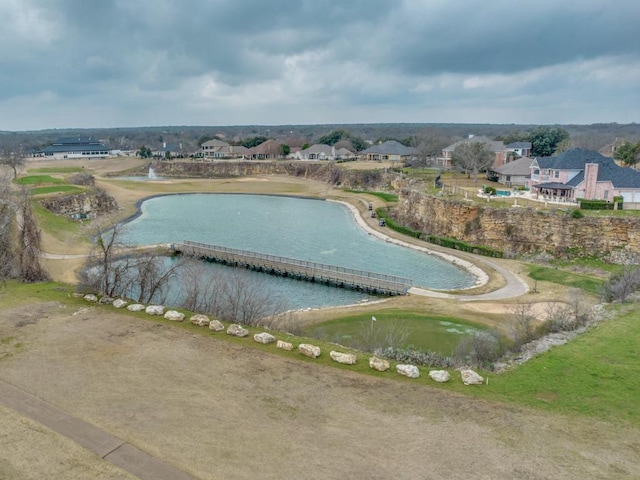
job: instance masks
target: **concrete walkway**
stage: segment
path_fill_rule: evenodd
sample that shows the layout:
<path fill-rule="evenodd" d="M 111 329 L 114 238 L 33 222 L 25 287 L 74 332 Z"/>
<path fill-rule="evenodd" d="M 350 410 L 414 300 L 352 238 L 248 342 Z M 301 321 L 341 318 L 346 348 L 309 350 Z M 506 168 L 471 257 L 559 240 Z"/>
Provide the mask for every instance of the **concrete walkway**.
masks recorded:
<path fill-rule="evenodd" d="M 101 458 L 143 480 L 196 480 L 196 478 L 176 468 L 95 426 L 73 416 L 23 390 L 0 379 L 0 403 L 17 412 L 72 440 L 84 448 L 96 454 Z"/>

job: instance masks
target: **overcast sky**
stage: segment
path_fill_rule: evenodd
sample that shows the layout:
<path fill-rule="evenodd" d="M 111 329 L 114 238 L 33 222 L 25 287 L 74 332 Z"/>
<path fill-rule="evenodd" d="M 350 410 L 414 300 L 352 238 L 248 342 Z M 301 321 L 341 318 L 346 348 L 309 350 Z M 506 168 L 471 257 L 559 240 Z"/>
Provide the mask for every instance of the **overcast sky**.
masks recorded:
<path fill-rule="evenodd" d="M 489 123 L 627 123 L 640 121 L 640 0 L 174 0 L 0 0 L 0 131 L 50 128 L 179 125 L 212 125 L 416 122 Z"/>

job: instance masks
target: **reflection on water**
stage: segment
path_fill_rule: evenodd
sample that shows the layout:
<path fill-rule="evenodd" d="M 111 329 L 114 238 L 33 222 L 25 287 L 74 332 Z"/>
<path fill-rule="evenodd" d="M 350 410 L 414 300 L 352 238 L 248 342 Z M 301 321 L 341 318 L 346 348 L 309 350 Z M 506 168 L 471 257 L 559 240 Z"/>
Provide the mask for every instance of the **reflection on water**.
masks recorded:
<path fill-rule="evenodd" d="M 142 214 L 126 227 L 125 241 L 132 244 L 170 243 L 189 240 L 235 248 L 410 278 L 416 286 L 437 289 L 456 289 L 471 287 L 476 279 L 470 273 L 437 257 L 389 243 L 368 234 L 357 226 L 349 210 L 344 205 L 316 200 L 274 196 L 224 194 L 191 194 L 159 197 L 147 200 L 142 205 Z M 323 291 L 319 298 L 338 296 L 347 291 L 302 282 L 272 278 L 271 283 L 283 282 L 287 285 L 300 284 L 307 288 Z M 291 295 L 307 297 L 310 293 L 293 293 L 293 287 L 284 287 L 285 291 L 291 289 Z M 299 298 L 298 305 L 307 303 L 306 298 Z"/>

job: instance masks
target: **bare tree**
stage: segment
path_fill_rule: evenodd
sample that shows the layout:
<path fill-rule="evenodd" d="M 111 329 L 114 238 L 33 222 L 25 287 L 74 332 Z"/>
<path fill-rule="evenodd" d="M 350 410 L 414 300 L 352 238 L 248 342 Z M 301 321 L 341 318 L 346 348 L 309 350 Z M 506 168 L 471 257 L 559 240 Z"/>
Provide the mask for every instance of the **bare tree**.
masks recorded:
<path fill-rule="evenodd" d="M 17 178 L 18 168 L 24 166 L 24 157 L 20 151 L 6 147 L 0 151 L 0 165 L 5 165 L 13 170 L 13 178 L 16 179 Z"/>
<path fill-rule="evenodd" d="M 452 156 L 452 165 L 466 173 L 469 177 L 473 177 L 474 184 L 477 184 L 477 179 L 478 173 L 490 167 L 495 159 L 495 155 L 484 142 L 473 141 L 468 141 L 462 143 L 455 147 Z"/>
<path fill-rule="evenodd" d="M 529 342 L 535 338 L 536 332 L 534 321 L 536 320 L 531 304 L 523 303 L 519 303 L 510 308 L 510 312 L 512 319 L 510 326 L 511 330 L 512 339 L 514 343 L 514 349 L 518 349 L 524 344 Z"/>
<path fill-rule="evenodd" d="M 40 262 L 40 253 L 41 233 L 34 215 L 28 190 L 12 188 L 9 177 L 0 173 L 0 282 L 4 282 L 14 276 L 26 282 L 34 282 L 46 280 L 48 277 Z"/>
<path fill-rule="evenodd" d="M 417 156 L 422 165 L 410 165 L 413 166 L 425 166 L 433 163 L 434 158 L 441 154 L 442 150 L 451 143 L 451 138 L 435 127 L 428 127 L 420 134 L 415 139 L 415 143 L 414 147 L 419 151 Z"/>
<path fill-rule="evenodd" d="M 27 190 L 23 188 L 18 205 L 19 230 L 18 245 L 18 258 L 20 277 L 23 281 L 30 282 L 37 282 L 47 280 L 48 276 L 42 266 L 40 260 L 41 232 L 37 224 L 33 211 L 31 201 Z"/>
<path fill-rule="evenodd" d="M 609 302 L 616 301 L 623 302 L 633 293 L 640 290 L 640 266 L 633 266 L 631 267 L 627 267 L 620 272 L 612 275 L 607 281 L 603 287 L 602 296 L 604 300 Z"/>

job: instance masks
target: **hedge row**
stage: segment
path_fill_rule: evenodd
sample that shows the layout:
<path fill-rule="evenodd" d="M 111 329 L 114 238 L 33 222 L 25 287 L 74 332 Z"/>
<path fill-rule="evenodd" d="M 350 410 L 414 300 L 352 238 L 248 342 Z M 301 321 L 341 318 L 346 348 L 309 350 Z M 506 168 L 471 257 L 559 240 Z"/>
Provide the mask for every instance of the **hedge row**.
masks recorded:
<path fill-rule="evenodd" d="M 616 203 L 619 204 L 618 208 L 621 209 L 622 208 L 623 198 L 621 197 L 614 197 L 614 201 L 610 202 L 606 200 L 593 200 L 579 199 L 580 208 L 584 210 L 614 210 Z"/>
<path fill-rule="evenodd" d="M 468 244 L 464 242 L 444 237 L 440 237 L 433 235 L 428 235 L 425 237 L 423 233 L 397 223 L 389 216 L 384 208 L 378 208 L 376 211 L 378 218 L 384 219 L 387 227 L 399 233 L 404 234 L 419 239 L 423 239 L 430 243 L 448 248 L 495 258 L 501 258 L 505 255 L 502 251 L 488 247 Z"/>

